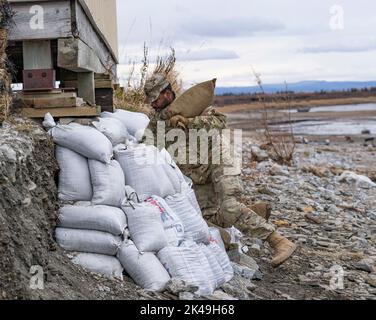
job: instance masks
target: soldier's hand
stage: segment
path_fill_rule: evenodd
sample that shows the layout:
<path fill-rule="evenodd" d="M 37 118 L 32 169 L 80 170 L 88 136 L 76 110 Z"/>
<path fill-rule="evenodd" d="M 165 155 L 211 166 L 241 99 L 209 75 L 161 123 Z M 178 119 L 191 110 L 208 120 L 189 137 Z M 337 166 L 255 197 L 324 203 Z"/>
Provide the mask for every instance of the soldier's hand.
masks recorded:
<path fill-rule="evenodd" d="M 173 117 L 169 120 L 169 123 L 170 127 L 177 128 L 187 129 L 187 128 L 189 124 L 189 119 L 186 118 L 180 115 L 177 115 Z"/>

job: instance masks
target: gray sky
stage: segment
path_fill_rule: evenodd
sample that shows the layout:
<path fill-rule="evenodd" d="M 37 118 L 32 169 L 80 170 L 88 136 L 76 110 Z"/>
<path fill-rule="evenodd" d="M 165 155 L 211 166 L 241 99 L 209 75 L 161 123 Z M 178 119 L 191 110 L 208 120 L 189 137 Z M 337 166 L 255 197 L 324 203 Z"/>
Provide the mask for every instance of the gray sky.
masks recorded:
<path fill-rule="evenodd" d="M 246 86 L 255 84 L 252 74 L 252 67 L 260 74 L 265 83 L 293 82 L 305 80 L 376 80 L 376 0 L 317 0 L 313 2 L 292 0 L 191 0 L 186 2 L 175 0 L 144 0 L 136 1 L 118 0 L 119 39 L 121 63 L 118 76 L 124 77 L 129 69 L 128 60 L 141 60 L 144 41 L 149 46 L 151 56 L 164 53 L 171 45 L 176 49 L 180 71 L 186 85 L 217 77 L 219 86 Z"/>

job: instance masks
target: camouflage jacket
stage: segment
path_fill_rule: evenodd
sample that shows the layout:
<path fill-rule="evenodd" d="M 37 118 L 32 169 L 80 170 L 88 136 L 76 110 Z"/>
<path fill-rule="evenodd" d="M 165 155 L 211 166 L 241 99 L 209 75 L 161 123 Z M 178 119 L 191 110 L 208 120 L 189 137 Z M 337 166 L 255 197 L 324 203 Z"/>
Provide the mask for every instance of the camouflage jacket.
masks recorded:
<path fill-rule="evenodd" d="M 191 156 L 189 153 L 189 132 L 192 130 L 200 130 L 204 129 L 208 132 L 213 129 L 220 131 L 227 128 L 227 116 L 223 114 L 211 107 L 204 112 L 203 115 L 188 119 L 188 124 L 185 129 L 181 129 L 184 133 L 180 139 L 178 138 L 173 141 L 168 141 L 169 132 L 174 129 L 177 129 L 170 126 L 169 121 L 162 120 L 159 112 L 154 112 L 150 117 L 150 123 L 148 129 L 152 131 L 155 137 L 157 137 L 158 129 L 158 122 L 164 125 L 166 134 L 162 143 L 155 138 L 153 143 L 159 148 L 164 147 L 172 153 L 183 173 L 192 179 L 195 184 L 202 185 L 210 182 L 213 166 L 211 162 L 211 154 L 212 142 L 210 137 L 209 139 L 208 156 L 208 162 L 202 165 L 200 161 L 192 164 L 190 160 Z M 198 141 L 197 155 L 192 155 L 199 160 L 201 156 L 200 151 L 200 144 Z M 180 150 L 180 155 L 177 151 Z M 172 136 L 176 136 L 173 133 Z"/>

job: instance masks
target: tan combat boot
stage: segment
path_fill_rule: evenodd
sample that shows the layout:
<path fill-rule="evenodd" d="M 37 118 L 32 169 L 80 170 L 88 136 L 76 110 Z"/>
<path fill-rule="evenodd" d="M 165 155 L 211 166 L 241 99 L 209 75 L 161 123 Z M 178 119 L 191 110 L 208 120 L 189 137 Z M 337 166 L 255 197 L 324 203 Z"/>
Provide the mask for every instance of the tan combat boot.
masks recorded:
<path fill-rule="evenodd" d="M 271 234 L 271 235 L 267 240 L 270 245 L 275 252 L 273 259 L 271 263 L 274 268 L 278 267 L 288 260 L 293 254 L 296 250 L 297 246 L 286 238 L 282 236 L 277 232 L 275 232 Z"/>

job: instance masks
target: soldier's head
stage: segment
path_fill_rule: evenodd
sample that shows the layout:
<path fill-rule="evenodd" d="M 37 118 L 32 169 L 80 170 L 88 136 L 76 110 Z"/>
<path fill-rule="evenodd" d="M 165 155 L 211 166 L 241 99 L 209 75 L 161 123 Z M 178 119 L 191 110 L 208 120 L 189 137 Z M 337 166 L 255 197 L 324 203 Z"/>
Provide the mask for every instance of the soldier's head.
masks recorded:
<path fill-rule="evenodd" d="M 155 74 L 150 78 L 146 81 L 145 85 L 144 90 L 146 97 L 146 103 L 150 104 L 155 110 L 161 110 L 167 107 L 175 100 L 176 96 L 175 92 L 173 90 L 171 85 L 168 81 L 164 75 L 159 74 Z"/>

